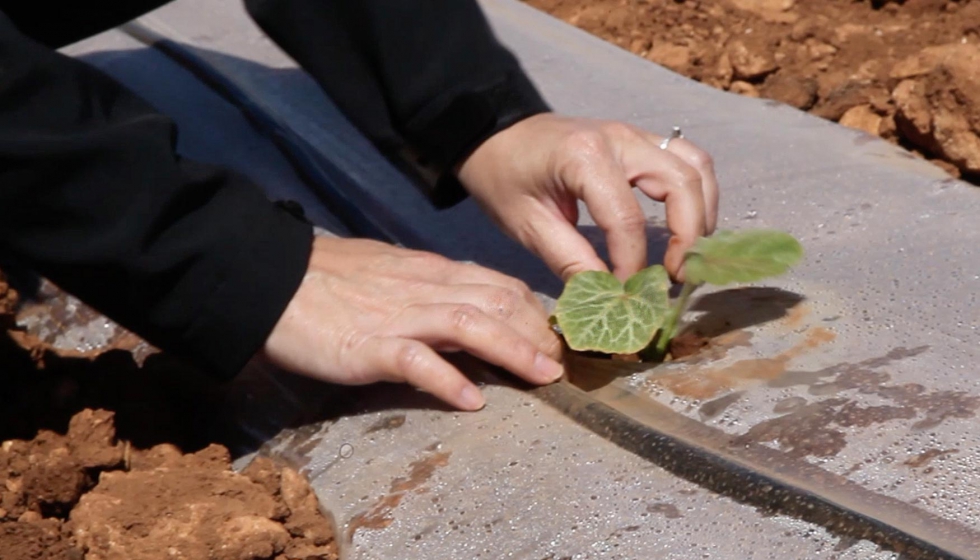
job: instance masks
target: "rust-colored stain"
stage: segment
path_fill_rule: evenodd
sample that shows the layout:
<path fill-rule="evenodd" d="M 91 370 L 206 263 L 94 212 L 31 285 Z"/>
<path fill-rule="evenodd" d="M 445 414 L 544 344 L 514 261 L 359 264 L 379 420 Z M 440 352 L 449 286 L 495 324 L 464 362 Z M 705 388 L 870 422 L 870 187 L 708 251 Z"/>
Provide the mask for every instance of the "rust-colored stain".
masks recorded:
<path fill-rule="evenodd" d="M 437 469 L 447 465 L 451 455 L 450 451 L 432 454 L 415 461 L 409 465 L 409 472 L 406 476 L 397 478 L 392 481 L 388 493 L 381 497 L 369 508 L 365 511 L 355 515 L 348 524 L 347 533 L 348 541 L 352 538 L 355 532 L 360 529 L 383 529 L 389 527 L 394 520 L 391 513 L 409 493 L 422 493 L 427 489 L 423 486 L 433 475 Z"/>
<path fill-rule="evenodd" d="M 792 457 L 821 456 L 833 456 L 842 450 L 847 443 L 843 432 L 835 427 L 865 427 L 895 419 L 909 419 L 915 417 L 915 411 L 909 408 L 886 405 L 863 407 L 847 398 L 833 398 L 798 407 L 792 413 L 754 425 L 746 434 L 736 438 L 735 444 L 776 442 L 780 449 Z"/>
<path fill-rule="evenodd" d="M 942 457 L 956 453 L 960 450 L 956 449 L 942 450 L 935 448 L 930 448 L 906 460 L 903 464 L 907 465 L 913 468 L 918 468 L 927 466 L 934 458 Z"/>
<path fill-rule="evenodd" d="M 384 417 L 379 420 L 365 431 L 365 435 L 381 431 L 393 430 L 399 428 L 405 424 L 406 420 L 406 414 L 397 414 Z"/>
<path fill-rule="evenodd" d="M 396 478 L 391 485 L 390 492 L 406 492 L 416 490 L 423 484 L 428 481 L 437 469 L 447 465 L 451 454 L 450 452 L 444 452 L 440 453 L 435 453 L 425 458 L 416 461 L 410 464 L 410 473 L 405 477 Z"/>
<path fill-rule="evenodd" d="M 809 394 L 825 399 L 807 403 L 801 396 L 777 407 L 786 414 L 757 424 L 734 440 L 734 444 L 761 443 L 774 443 L 791 456 L 798 457 L 814 456 L 823 457 L 836 455 L 847 445 L 843 428 L 858 427 L 864 428 L 893 420 L 916 420 L 910 427 L 914 430 L 930 429 L 951 418 L 973 418 L 980 407 L 980 397 L 961 391 L 932 391 L 917 383 L 890 384 L 891 375 L 879 370 L 897 361 L 921 354 L 929 347 L 897 348 L 882 356 L 855 363 L 844 363 L 809 372 L 791 372 L 769 383 L 774 387 L 809 385 Z M 874 395 L 887 402 L 874 406 L 864 406 L 857 401 L 839 394 L 847 391 L 856 391 L 862 395 Z M 922 466 L 938 455 L 922 455 Z"/>
<path fill-rule="evenodd" d="M 694 365 L 717 361 L 725 357 L 731 349 L 739 347 L 749 347 L 753 336 L 751 332 L 740 329 L 725 333 L 714 338 L 706 338 L 702 347 L 698 348 L 697 352 L 674 361 Z"/>
<path fill-rule="evenodd" d="M 791 329 L 795 329 L 801 327 L 803 324 L 805 319 L 809 316 L 810 312 L 809 306 L 803 303 L 800 303 L 788 310 L 786 316 L 783 320 L 783 324 Z"/>
<path fill-rule="evenodd" d="M 759 382 L 777 379 L 787 371 L 787 367 L 791 360 L 835 339 L 835 333 L 823 327 L 813 327 L 808 330 L 801 341 L 791 348 L 774 357 L 741 360 L 724 367 L 714 367 L 676 372 L 657 377 L 651 380 L 653 384 L 670 391 L 676 395 L 700 400 L 713 398 L 731 390 Z"/>
<path fill-rule="evenodd" d="M 807 350 L 813 349 L 827 343 L 831 342 L 836 339 L 836 334 L 828 329 L 821 327 L 815 327 L 808 330 L 805 338 L 802 344 L 796 348 L 789 351 L 794 354 L 790 357 L 795 357 Z"/>

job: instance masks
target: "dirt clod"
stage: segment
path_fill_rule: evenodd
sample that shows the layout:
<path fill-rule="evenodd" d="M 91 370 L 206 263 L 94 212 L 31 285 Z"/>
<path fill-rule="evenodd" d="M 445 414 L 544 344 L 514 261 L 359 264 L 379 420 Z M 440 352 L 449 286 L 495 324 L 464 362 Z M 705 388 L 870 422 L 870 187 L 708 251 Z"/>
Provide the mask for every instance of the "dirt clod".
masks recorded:
<path fill-rule="evenodd" d="M 200 373 L 177 360 L 156 352 L 139 361 L 132 346 L 113 343 L 82 355 L 60 352 L 53 344 L 29 333 L 22 325 L 25 314 L 55 328 L 70 329 L 74 315 L 63 310 L 67 296 L 52 286 L 54 305 L 36 297 L 23 305 L 0 271 L 0 379 L 5 385 L 0 397 L 0 553 L 2 560 L 154 560 L 165 558 L 192 560 L 337 560 L 338 552 L 331 522 L 321 513 L 315 496 L 304 477 L 292 470 L 283 478 L 283 467 L 267 459 L 258 459 L 242 474 L 233 472 L 228 448 L 209 442 L 205 411 L 219 395 Z M 83 313 L 86 323 L 98 315 L 93 309 Z"/>
<path fill-rule="evenodd" d="M 611 42 L 695 80 L 742 95 L 771 98 L 911 148 L 951 172 L 973 178 L 980 174 L 980 25 L 980 0 L 908 0 L 903 2 L 839 0 L 800 2 L 792 0 L 727 0 L 708 2 L 661 0 L 525 0 L 531 4 Z"/>
<path fill-rule="evenodd" d="M 771 98 L 800 109 L 806 110 L 812 107 L 817 99 L 817 83 L 811 78 L 800 78 L 784 73 L 774 75 L 764 83 L 765 96 Z"/>
<path fill-rule="evenodd" d="M 83 410 L 72 418 L 66 435 L 43 429 L 33 440 L 9 440 L 0 446 L 0 544 L 4 559 L 99 560 L 158 560 L 164 550 L 169 558 L 228 560 L 335 560 L 338 556 L 331 524 L 321 513 L 316 497 L 303 475 L 263 458 L 241 474 L 232 471 L 228 449 L 214 444 L 192 454 L 184 454 L 173 445 L 162 444 L 147 450 L 131 450 L 130 470 L 125 470 L 124 443 L 117 441 L 112 413 L 104 410 Z"/>
<path fill-rule="evenodd" d="M 333 536 L 324 522 L 316 497 L 306 479 L 293 469 L 287 467 L 282 469 L 280 493 L 283 501 L 289 508 L 290 516 L 285 525 L 291 535 L 304 539 L 317 546 L 328 544 L 332 540 Z"/>
<path fill-rule="evenodd" d="M 840 124 L 875 135 L 880 135 L 882 124 L 884 118 L 876 113 L 869 103 L 852 107 L 843 114 L 840 119 Z"/>
<path fill-rule="evenodd" d="M 0 542 L 5 558 L 18 559 L 55 560 L 83 560 L 83 553 L 74 546 L 70 535 L 65 532 L 60 521 L 53 519 L 44 519 L 35 521 L 14 521 L 0 523 Z"/>
<path fill-rule="evenodd" d="M 776 71 L 778 66 L 771 54 L 771 50 L 765 41 L 754 41 L 734 40 L 727 45 L 727 53 L 733 69 L 735 79 L 751 82 L 758 80 Z"/>

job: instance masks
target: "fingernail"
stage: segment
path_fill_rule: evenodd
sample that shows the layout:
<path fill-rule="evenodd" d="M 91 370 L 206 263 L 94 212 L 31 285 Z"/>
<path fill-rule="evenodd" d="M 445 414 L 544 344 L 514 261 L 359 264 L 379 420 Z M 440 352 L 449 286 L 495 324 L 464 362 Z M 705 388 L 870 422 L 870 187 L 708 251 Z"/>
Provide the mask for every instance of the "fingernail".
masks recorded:
<path fill-rule="evenodd" d="M 481 392 L 477 387 L 471 385 L 464 388 L 460 394 L 460 404 L 462 408 L 473 411 L 481 409 L 485 404 L 485 400 Z"/>
<path fill-rule="evenodd" d="M 562 365 L 539 351 L 535 357 L 534 368 L 537 375 L 541 380 L 548 383 L 553 382 L 561 378 L 564 372 Z"/>

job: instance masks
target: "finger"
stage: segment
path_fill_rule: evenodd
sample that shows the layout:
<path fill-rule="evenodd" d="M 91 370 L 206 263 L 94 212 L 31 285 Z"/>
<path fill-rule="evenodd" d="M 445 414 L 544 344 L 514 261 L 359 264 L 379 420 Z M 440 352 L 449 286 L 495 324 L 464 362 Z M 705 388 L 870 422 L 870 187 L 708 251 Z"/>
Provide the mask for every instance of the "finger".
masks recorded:
<path fill-rule="evenodd" d="M 531 311 L 539 313 L 541 317 L 547 318 L 547 313 L 542 303 L 526 283 L 516 278 L 492 269 L 470 262 L 456 262 L 454 268 L 444 275 L 442 285 L 453 288 L 460 286 L 491 288 L 498 288 L 508 290 L 520 296 Z M 504 303 L 499 301 L 508 299 L 508 294 L 498 294 L 497 298 L 491 298 L 490 303 L 501 303 L 496 310 L 498 315 L 504 315 L 507 307 Z M 490 305 L 486 308 L 481 304 L 477 304 L 468 299 L 465 303 L 474 303 L 486 311 L 494 311 Z"/>
<path fill-rule="evenodd" d="M 713 233 L 717 226 L 720 193 L 712 159 L 709 154 L 686 139 L 679 138 L 669 142 L 667 150 L 681 158 L 686 163 L 698 171 L 701 177 L 701 184 L 705 208 L 705 232 L 708 236 Z"/>
<path fill-rule="evenodd" d="M 617 277 L 624 280 L 644 267 L 647 259 L 646 232 L 646 220 L 642 210 L 632 191 L 632 187 L 623 169 L 609 150 L 597 151 L 585 164 L 566 167 L 562 177 L 563 182 L 584 201 L 593 219 L 605 235 L 614 271 Z"/>
<path fill-rule="evenodd" d="M 420 341 L 436 348 L 459 348 L 483 360 L 503 368 L 530 382 L 542 384 L 556 381 L 563 373 L 561 365 L 540 351 L 537 346 L 506 324 L 487 315 L 474 306 L 467 304 L 435 304 L 414 306 L 405 309 L 385 334 Z"/>
<path fill-rule="evenodd" d="M 576 227 L 561 216 L 542 208 L 530 214 L 517 236 L 519 241 L 542 259 L 552 272 L 565 281 L 575 274 L 590 270 L 609 271 L 606 263 L 599 257 L 591 243 L 583 237 Z"/>
<path fill-rule="evenodd" d="M 414 299 L 418 303 L 465 303 L 474 305 L 490 316 L 503 320 L 537 346 L 539 350 L 555 360 L 561 360 L 563 347 L 561 340 L 548 324 L 548 314 L 541 302 L 523 281 L 474 263 L 454 262 L 445 269 L 439 283 L 418 285 Z M 595 256 L 601 267 L 605 268 L 604 263 Z"/>
<path fill-rule="evenodd" d="M 390 337 L 376 337 L 363 342 L 361 357 L 365 359 L 359 366 L 364 370 L 358 373 L 366 377 L 390 381 L 405 382 L 431 394 L 449 404 L 463 410 L 473 411 L 481 409 L 486 402 L 477 387 L 456 369 L 425 344 L 419 341 Z"/>
<path fill-rule="evenodd" d="M 471 262 L 456 262 L 456 266 L 442 278 L 442 284 L 451 286 L 472 284 L 473 285 L 481 285 L 496 286 L 510 289 L 522 294 L 528 302 L 534 302 L 534 305 L 540 307 L 540 303 L 526 283 L 517 278 L 487 267 Z"/>
<path fill-rule="evenodd" d="M 700 173 L 675 154 L 661 149 L 653 143 L 645 142 L 643 146 L 624 154 L 624 161 L 634 184 L 646 195 L 665 204 L 667 225 L 672 234 L 664 264 L 673 277 L 680 279 L 684 252 L 694 244 L 699 237 L 705 235 L 705 205 Z"/>
<path fill-rule="evenodd" d="M 440 286 L 431 294 L 432 302 L 464 304 L 472 305 L 491 318 L 505 323 L 544 354 L 553 359 L 560 360 L 562 355 L 561 340 L 551 328 L 548 321 L 548 315 L 541 303 L 526 286 L 521 289 L 497 285 L 477 284 L 458 284 L 450 286 Z M 519 287 L 524 285 L 518 281 Z"/>

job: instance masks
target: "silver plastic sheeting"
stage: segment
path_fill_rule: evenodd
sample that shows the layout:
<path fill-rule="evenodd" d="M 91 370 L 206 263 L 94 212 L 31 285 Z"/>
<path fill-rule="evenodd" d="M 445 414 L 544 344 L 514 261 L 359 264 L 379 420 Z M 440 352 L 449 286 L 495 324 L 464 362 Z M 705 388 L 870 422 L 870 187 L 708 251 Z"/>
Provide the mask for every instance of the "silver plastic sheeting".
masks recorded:
<path fill-rule="evenodd" d="M 657 132 L 676 125 L 714 156 L 723 191 L 721 228 L 771 227 L 793 232 L 807 248 L 806 261 L 785 277 L 759 286 L 702 294 L 687 320 L 715 340 L 701 357 L 605 380 L 586 365 L 573 371 L 573 381 L 596 396 L 620 395 L 626 411 L 659 406 L 722 435 L 729 446 L 758 446 L 780 454 L 780 463 L 802 477 L 820 471 L 961 531 L 960 542 L 970 542 L 980 509 L 976 429 L 980 312 L 979 191 L 893 146 L 776 103 L 736 97 L 689 81 L 511 0 L 488 0 L 484 5 L 499 35 L 513 48 L 554 106 L 565 113 L 624 120 Z M 318 395 L 347 394 L 254 370 L 243 377 L 240 425 L 273 452 L 302 466 L 350 540 L 346 553 L 355 558 L 423 557 L 440 558 L 894 558 L 898 555 L 773 511 L 766 513 L 712 493 L 594 435 L 533 397 L 487 378 L 488 408 L 477 414 L 452 414 L 406 388 L 376 389 L 342 397 L 348 413 L 323 422 Z M 181 0 L 127 27 L 130 38 L 113 31 L 74 49 L 189 124 L 198 117 L 192 99 L 210 94 L 158 53 L 137 48 L 135 40 L 164 36 L 250 99 L 249 110 L 260 111 L 314 152 L 312 164 L 346 180 L 342 197 L 379 231 L 399 242 L 492 266 L 523 278 L 540 291 L 555 296 L 561 285 L 532 257 L 497 232 L 470 201 L 448 212 L 436 212 L 394 168 L 372 155 L 366 140 L 351 143 L 336 133 L 350 127 L 307 76 L 262 36 L 237 4 Z M 322 206 L 330 188 L 322 184 L 312 189 L 298 185 L 293 193 L 324 226 L 342 232 Z M 130 61 L 140 53 L 185 82 L 181 96 Z M 643 200 L 650 219 L 651 260 L 663 252 L 662 207 Z M 279 160 L 260 180 L 265 185 L 291 173 Z M 206 129 L 195 152 L 207 155 L 216 142 Z M 599 230 L 586 219 L 581 231 L 601 245 Z M 811 476 L 809 490 L 820 494 L 820 478 Z M 234 149 L 229 162 L 249 163 Z"/>

